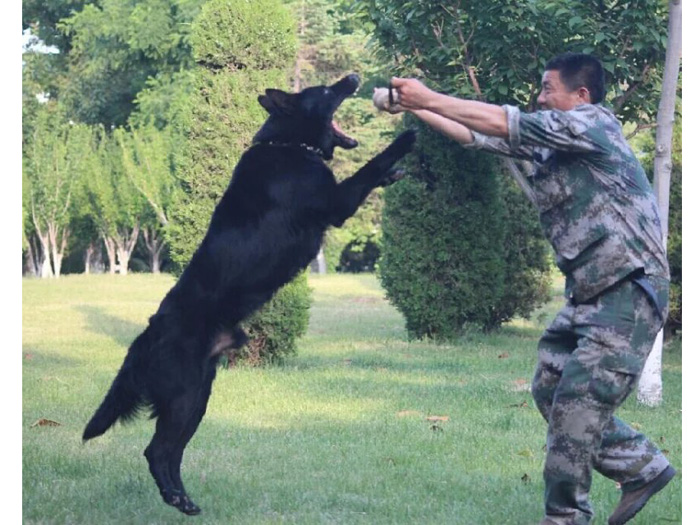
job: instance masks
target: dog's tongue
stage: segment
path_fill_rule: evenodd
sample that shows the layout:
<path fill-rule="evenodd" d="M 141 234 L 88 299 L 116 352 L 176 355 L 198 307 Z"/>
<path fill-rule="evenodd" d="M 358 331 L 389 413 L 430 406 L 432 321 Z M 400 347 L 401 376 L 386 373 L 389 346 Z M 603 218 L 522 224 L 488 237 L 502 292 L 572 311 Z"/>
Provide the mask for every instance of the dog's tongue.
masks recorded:
<path fill-rule="evenodd" d="M 351 137 L 342 131 L 336 121 L 332 121 L 331 125 L 334 132 L 339 141 L 340 146 L 347 149 L 357 147 L 358 143 L 355 139 Z"/>

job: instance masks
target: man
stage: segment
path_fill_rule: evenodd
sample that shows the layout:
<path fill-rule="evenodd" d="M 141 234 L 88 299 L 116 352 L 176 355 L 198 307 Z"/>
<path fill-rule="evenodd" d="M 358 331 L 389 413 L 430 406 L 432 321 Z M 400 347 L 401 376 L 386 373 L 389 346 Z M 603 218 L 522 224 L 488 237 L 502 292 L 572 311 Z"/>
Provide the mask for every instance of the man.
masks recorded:
<path fill-rule="evenodd" d="M 546 464 L 544 470 L 546 515 L 540 525 L 574 525 L 590 523 L 593 513 L 588 500 L 593 468 L 622 485 L 622 499 L 608 521 L 612 525 L 627 523 L 676 474 L 666 458 L 646 437 L 612 415 L 635 386 L 654 341 L 667 316 L 669 274 L 656 202 L 644 171 L 625 140 L 620 125 L 611 112 L 600 105 L 605 97 L 604 73 L 600 62 L 592 55 L 566 54 L 553 58 L 546 66 L 537 103 L 544 109 L 526 115 L 513 106 L 500 106 L 455 98 L 432 91 L 415 79 L 391 79 L 399 99 L 390 112 L 408 111 L 462 145 L 532 161 L 537 170 L 528 180 L 533 190 L 543 229 L 556 252 L 557 264 L 566 277 L 567 302 L 541 338 L 532 390 L 537 406 L 548 423 Z"/>

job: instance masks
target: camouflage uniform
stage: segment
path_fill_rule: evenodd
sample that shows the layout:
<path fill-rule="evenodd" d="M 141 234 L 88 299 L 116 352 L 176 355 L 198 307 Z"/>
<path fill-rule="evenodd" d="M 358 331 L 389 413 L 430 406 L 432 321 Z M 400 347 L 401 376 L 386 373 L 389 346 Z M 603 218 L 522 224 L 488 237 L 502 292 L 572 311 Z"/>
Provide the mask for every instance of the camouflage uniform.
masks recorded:
<path fill-rule="evenodd" d="M 545 470 L 545 512 L 556 524 L 589 524 L 593 514 L 588 500 L 593 468 L 632 491 L 657 476 L 669 464 L 664 456 L 646 437 L 612 415 L 634 388 L 655 339 L 667 315 L 669 273 L 656 202 L 646 176 L 622 134 L 621 126 L 610 111 L 600 106 L 585 104 L 568 111 L 549 110 L 526 114 L 511 106 L 505 106 L 510 134 L 506 140 L 477 134 L 471 147 L 532 161 L 537 169 L 528 180 L 534 192 L 543 230 L 555 250 L 558 266 L 566 277 L 567 302 L 540 340 L 538 363 L 531 390 L 540 411 L 549 423 Z"/>

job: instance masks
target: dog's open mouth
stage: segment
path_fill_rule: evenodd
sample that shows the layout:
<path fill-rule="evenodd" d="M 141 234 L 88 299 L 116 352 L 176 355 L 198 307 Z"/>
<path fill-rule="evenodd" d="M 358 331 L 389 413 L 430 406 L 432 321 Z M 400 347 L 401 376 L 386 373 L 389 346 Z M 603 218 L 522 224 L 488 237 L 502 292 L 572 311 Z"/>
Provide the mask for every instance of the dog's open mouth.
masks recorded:
<path fill-rule="evenodd" d="M 332 121 L 331 124 L 337 143 L 341 147 L 345 149 L 350 149 L 354 148 L 358 146 L 358 142 L 353 138 L 340 129 L 339 125 L 334 121 Z"/>

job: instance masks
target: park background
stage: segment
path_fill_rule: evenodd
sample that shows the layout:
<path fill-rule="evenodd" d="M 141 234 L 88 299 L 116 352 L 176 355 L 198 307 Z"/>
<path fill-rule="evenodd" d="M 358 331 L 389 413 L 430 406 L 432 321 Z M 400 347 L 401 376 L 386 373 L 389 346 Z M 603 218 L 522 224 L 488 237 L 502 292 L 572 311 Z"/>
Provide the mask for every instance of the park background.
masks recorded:
<path fill-rule="evenodd" d="M 30 289 L 52 290 L 51 275 L 60 265 L 59 280 L 89 273 L 104 277 L 145 278 L 154 268 L 144 233 L 162 243 L 160 268 L 172 278 L 186 263 L 239 156 L 264 118 L 254 98 L 270 85 L 292 89 L 334 80 L 353 70 L 364 80 L 362 91 L 342 109 L 341 124 L 363 144 L 354 152 L 339 152 L 333 166 L 340 178 L 350 174 L 404 126 L 417 124 L 377 113 L 371 105 L 371 89 L 393 75 L 416 75 L 446 92 L 532 108 L 544 60 L 562 49 L 591 52 L 610 58 L 613 50 L 625 49 L 604 64 L 613 81 L 608 103 L 615 109 L 652 177 L 655 116 L 659 100 L 666 41 L 667 2 L 601 2 L 609 17 L 580 2 L 488 2 L 477 8 L 456 1 L 446 8 L 440 4 L 392 2 L 123 2 L 114 0 L 100 3 L 24 2 L 23 22 L 60 53 L 23 53 L 23 225 L 23 275 L 47 277 L 47 285 L 23 282 L 23 308 Z M 538 231 L 535 214 L 510 177 L 515 169 L 455 147 L 423 129 L 417 155 L 408 166 L 409 178 L 383 192 L 377 192 L 359 214 L 342 229 L 330 231 L 315 272 L 373 271 L 378 288 L 398 311 L 396 337 L 438 353 L 455 343 L 466 356 L 475 349 L 470 340 L 475 332 L 498 338 L 520 323 L 533 323 L 535 331 L 543 329 L 548 304 L 561 294 L 549 252 Z M 667 331 L 668 344 L 681 358 L 680 94 L 678 90 L 668 251 L 677 250 L 676 307 Z M 270 352 L 270 360 L 281 366 L 296 366 L 314 332 L 306 330 Z M 104 385 L 123 355 L 116 349 L 104 366 Z M 136 326 L 120 340 L 122 353 L 138 330 Z M 324 278 L 315 274 L 303 277 L 318 289 Z M 24 411 L 23 432 L 37 421 Z M 30 209 L 44 197 L 43 215 Z M 23 403 L 27 407 L 33 390 L 24 390 Z M 69 186 L 71 198 L 53 190 Z M 31 373 L 31 364 L 23 361 L 23 374 Z M 252 29 L 270 28 L 263 38 Z M 39 297 L 39 304 L 51 305 L 50 297 Z M 23 314 L 23 345 L 28 340 Z M 535 338 L 524 355 L 533 355 Z M 52 250 L 51 223 L 57 234 Z M 152 310 L 162 295 L 153 294 Z M 445 151 L 436 159 L 426 152 Z M 529 376 L 527 364 L 519 374 Z M 418 229 L 409 240 L 406 231 Z"/>

